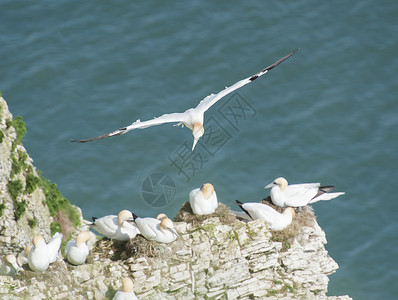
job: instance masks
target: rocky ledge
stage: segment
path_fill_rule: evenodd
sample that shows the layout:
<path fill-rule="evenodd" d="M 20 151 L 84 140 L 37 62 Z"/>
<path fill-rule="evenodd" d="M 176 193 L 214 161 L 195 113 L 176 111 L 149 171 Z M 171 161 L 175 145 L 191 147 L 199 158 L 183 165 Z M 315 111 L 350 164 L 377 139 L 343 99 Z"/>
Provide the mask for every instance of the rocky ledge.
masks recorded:
<path fill-rule="evenodd" d="M 150 242 L 139 236 L 127 242 L 113 242 L 104 238 L 95 242 L 85 265 L 72 266 L 61 256 L 43 273 L 35 273 L 26 268 L 14 277 L 0 276 L 0 299 L 111 299 L 120 285 L 123 277 L 133 278 L 135 292 L 139 299 L 347 299 L 351 298 L 347 296 L 333 297 L 326 296 L 329 275 L 338 270 L 338 265 L 328 254 L 324 246 L 326 242 L 325 234 L 316 221 L 312 208 L 308 206 L 297 210 L 297 214 L 291 225 L 282 231 L 270 231 L 267 225 L 261 220 L 247 222 L 239 220 L 222 203 L 215 213 L 207 217 L 193 215 L 187 202 L 175 217 L 175 228 L 181 236 L 172 244 L 161 244 Z M 81 215 L 79 209 L 65 203 L 62 197 L 55 192 L 49 194 L 47 182 L 39 176 L 21 143 L 16 143 L 18 130 L 12 128 L 12 119 L 4 100 L 0 98 L 1 131 L 0 162 L 1 166 L 0 199 L 1 216 L 0 227 L 1 255 L 17 253 L 30 243 L 34 234 L 40 233 L 46 237 L 50 235 L 49 228 L 62 230 L 67 238 L 82 230 L 88 230 L 81 224 Z M 9 182 L 20 180 L 19 193 L 10 195 Z M 35 188 L 30 187 L 29 175 L 37 177 Z M 24 162 L 21 169 L 12 166 L 20 161 Z M 19 202 L 26 203 L 23 210 L 18 208 Z M 54 199 L 59 202 L 55 209 L 52 203 Z"/>

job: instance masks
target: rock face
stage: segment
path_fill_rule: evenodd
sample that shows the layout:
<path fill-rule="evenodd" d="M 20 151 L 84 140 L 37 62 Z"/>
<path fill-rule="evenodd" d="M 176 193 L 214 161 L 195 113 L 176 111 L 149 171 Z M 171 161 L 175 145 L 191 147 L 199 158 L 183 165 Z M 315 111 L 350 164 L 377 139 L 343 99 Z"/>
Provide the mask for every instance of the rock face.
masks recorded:
<path fill-rule="evenodd" d="M 280 233 L 275 237 L 264 222 L 259 220 L 246 223 L 238 220 L 226 224 L 218 212 L 195 225 L 183 222 L 175 222 L 175 228 L 181 237 L 171 244 L 159 244 L 137 237 L 129 242 L 99 241 L 91 253 L 86 264 L 79 266 L 73 266 L 60 259 L 43 274 L 38 274 L 27 270 L 21 273 L 13 280 L 9 277 L 2 277 L 0 293 L 2 299 L 17 299 L 21 298 L 40 299 L 111 299 L 121 283 L 122 278 L 129 276 L 133 279 L 135 293 L 141 299 L 289 299 L 351 299 L 347 296 L 326 298 L 328 275 L 336 271 L 338 266 L 328 254 L 324 247 L 326 241 L 324 232 L 317 224 L 310 208 L 302 214 L 312 217 L 313 226 L 303 226 L 296 237 L 291 237 L 290 232 Z"/>
<path fill-rule="evenodd" d="M 0 152 L 0 204 L 2 208 L 0 215 L 0 241 L 1 245 L 0 252 L 1 256 L 20 250 L 21 246 L 28 244 L 33 236 L 40 233 L 47 238 L 50 236 L 50 225 L 52 221 L 48 208 L 42 204 L 45 197 L 43 191 L 38 189 L 28 195 L 21 192 L 26 190 L 26 181 L 22 170 L 17 168 L 16 164 L 23 160 L 25 165 L 31 167 L 34 175 L 38 176 L 32 165 L 32 161 L 21 144 L 17 140 L 17 135 L 16 130 L 12 123 L 13 119 L 3 98 L 0 98 L 0 132 L 1 137 Z M 25 205 L 25 212 L 21 213 L 24 209 Z M 19 213 L 16 212 L 19 208 Z"/>
<path fill-rule="evenodd" d="M 281 232 L 271 232 L 265 222 L 259 220 L 250 222 L 239 221 L 222 203 L 215 213 L 209 216 L 193 216 L 187 202 L 176 216 L 175 228 L 181 236 L 172 244 L 161 244 L 150 242 L 139 236 L 127 242 L 114 242 L 104 239 L 96 242 L 85 264 L 74 267 L 61 257 L 43 273 L 34 273 L 27 267 L 13 278 L 8 276 L 0 276 L 0 299 L 112 299 L 124 277 L 132 277 L 134 284 L 134 290 L 139 299 L 327 299 L 351 299 L 347 296 L 337 297 L 327 297 L 328 275 L 336 271 L 338 266 L 323 247 L 326 242 L 325 234 L 317 223 L 311 207 L 296 210 L 298 214 L 290 226 Z M 1 202 L 4 206 L 0 222 L 1 255 L 20 252 L 20 245 L 29 244 L 33 235 L 40 233 L 48 239 L 51 225 L 58 214 L 48 207 L 49 200 L 46 196 L 46 186 L 38 185 L 31 194 L 26 179 L 30 171 L 37 175 L 27 155 L 24 163 L 30 166 L 13 174 L 13 162 L 10 157 L 14 151 L 26 153 L 20 143 L 13 149 L 12 145 L 18 134 L 4 120 L 11 120 L 5 101 L 1 99 L 1 129 L 4 134 L 0 147 L 1 180 L 0 184 Z M 23 186 L 22 191 L 14 200 L 10 195 L 8 183 L 19 178 Z M 26 210 L 15 221 L 15 201 L 26 201 Z M 32 220 L 41 220 L 32 228 Z"/>

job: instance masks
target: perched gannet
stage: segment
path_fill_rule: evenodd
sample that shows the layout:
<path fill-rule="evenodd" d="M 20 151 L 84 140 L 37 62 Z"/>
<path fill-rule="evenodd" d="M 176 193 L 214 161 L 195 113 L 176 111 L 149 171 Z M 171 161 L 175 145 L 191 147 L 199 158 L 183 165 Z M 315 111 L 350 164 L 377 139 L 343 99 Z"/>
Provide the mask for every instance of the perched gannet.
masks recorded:
<path fill-rule="evenodd" d="M 156 219 L 147 217 L 145 218 L 140 218 L 134 215 L 134 221 L 139 229 L 141 234 L 147 239 L 162 243 L 170 243 L 174 241 L 178 236 L 178 234 L 174 228 L 173 223 L 165 214 L 160 214 Z"/>
<path fill-rule="evenodd" d="M 206 215 L 214 213 L 218 206 L 217 196 L 215 191 L 213 185 L 209 183 L 205 183 L 201 188 L 197 188 L 193 190 L 189 194 L 189 199 L 190 205 L 194 214 L 199 215 Z"/>
<path fill-rule="evenodd" d="M 89 226 L 96 231 L 101 234 L 109 238 L 116 240 L 123 241 L 127 241 L 135 237 L 139 233 L 139 229 L 137 227 L 135 223 L 126 222 L 131 219 L 132 222 L 133 216 L 131 212 L 127 210 L 121 210 L 118 215 L 110 215 L 99 218 L 93 217 L 93 222 Z"/>
<path fill-rule="evenodd" d="M 122 281 L 122 285 L 118 290 L 112 299 L 115 300 L 138 300 L 138 299 L 133 291 L 133 283 L 131 279 L 129 278 L 124 278 Z"/>
<path fill-rule="evenodd" d="M 28 262 L 30 269 L 36 272 L 43 272 L 48 268 L 49 264 L 55 262 L 58 257 L 61 244 L 62 240 L 62 234 L 57 232 L 53 237 L 51 241 L 47 244 L 42 236 L 36 236 L 33 240 L 33 246 L 30 251 L 28 255 Z"/>
<path fill-rule="evenodd" d="M 164 114 L 154 119 L 142 122 L 138 120 L 126 127 L 121 128 L 115 131 L 93 138 L 81 140 L 74 140 L 71 142 L 79 142 L 83 143 L 91 141 L 124 134 L 130 130 L 141 129 L 166 123 L 179 123 L 175 126 L 185 126 L 192 130 L 192 132 L 194 139 L 192 150 L 193 151 L 197 142 L 204 135 L 204 113 L 214 104 L 225 96 L 263 75 L 293 55 L 297 50 L 297 49 L 259 72 L 245 79 L 239 81 L 232 86 L 228 87 L 216 94 L 212 94 L 204 98 L 195 108 L 191 108 L 182 113 L 176 113 Z"/>
<path fill-rule="evenodd" d="M 286 179 L 282 177 L 279 177 L 269 184 L 265 186 L 265 189 L 271 188 L 270 195 L 273 203 L 278 206 L 283 207 L 289 206 L 294 207 L 299 207 L 314 203 L 321 200 L 330 200 L 346 193 L 342 192 L 330 193 L 327 192 L 331 191 L 335 186 L 320 186 L 320 183 L 313 183 L 295 184 L 289 185 Z"/>
<path fill-rule="evenodd" d="M 0 270 L 0 275 L 12 276 L 16 275 L 21 268 L 18 266 L 16 257 L 14 255 L 10 254 L 5 257 L 3 262 L 1 263 Z"/>
<path fill-rule="evenodd" d="M 258 219 L 263 220 L 268 224 L 271 230 L 284 230 L 287 226 L 291 224 L 292 220 L 295 215 L 294 209 L 290 207 L 286 208 L 282 214 L 278 212 L 274 209 L 266 204 L 260 203 L 243 203 L 237 200 L 235 201 L 239 206 L 251 219 L 256 220 Z"/>
<path fill-rule="evenodd" d="M 67 244 L 65 250 L 66 256 L 69 262 L 74 265 L 80 265 L 84 263 L 89 253 L 89 249 L 86 243 L 86 242 L 90 240 L 90 233 L 88 232 L 81 232 L 76 238 L 76 240 L 70 240 Z"/>
<path fill-rule="evenodd" d="M 21 267 L 25 264 L 28 264 L 28 255 L 32 247 L 30 244 L 29 246 L 28 246 L 18 254 L 17 258 L 17 262 L 20 267 Z"/>

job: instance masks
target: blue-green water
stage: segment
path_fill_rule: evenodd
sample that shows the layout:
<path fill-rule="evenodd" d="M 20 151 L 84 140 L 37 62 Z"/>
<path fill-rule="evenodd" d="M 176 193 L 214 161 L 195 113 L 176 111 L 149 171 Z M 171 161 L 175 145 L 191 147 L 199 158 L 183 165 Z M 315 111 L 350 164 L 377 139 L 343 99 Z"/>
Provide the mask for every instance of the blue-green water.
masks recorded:
<path fill-rule="evenodd" d="M 0 89 L 13 114 L 23 116 L 29 130 L 23 142 L 41 172 L 53 181 L 70 201 L 81 207 L 86 218 L 108 214 L 127 208 L 139 215 L 152 216 L 162 211 L 173 217 L 186 199 L 189 191 L 207 181 L 214 184 L 220 201 L 228 205 L 235 200 L 254 201 L 268 195 L 263 186 L 279 176 L 284 176 L 292 183 L 317 181 L 336 185 L 336 191 L 345 191 L 346 195 L 332 201 L 314 204 L 318 221 L 327 234 L 329 253 L 341 267 L 330 279 L 329 295 L 349 294 L 356 299 L 394 299 L 397 294 L 398 201 L 396 196 L 398 157 L 398 81 L 398 1 L 373 1 L 252 1 L 236 4 L 226 1 L 209 2 L 199 1 L 140 1 L 4 1 L 0 3 Z M 192 136 L 189 130 L 165 125 L 131 132 L 123 136 L 85 144 L 69 143 L 71 139 L 92 137 L 129 124 L 137 119 L 145 120 L 169 112 L 181 112 L 196 105 L 202 98 L 260 70 L 297 47 L 301 48 L 294 56 L 261 78 L 239 90 L 237 94 L 218 103 L 205 114 L 205 119 L 220 136 L 211 142 L 209 128 L 194 154 L 184 151 L 186 143 L 191 146 Z M 175 189 L 167 191 L 168 198 L 150 205 L 140 192 L 149 188 L 147 178 L 156 173 L 167 175 Z M 156 185 L 154 195 L 164 193 Z M 236 116 L 228 115 L 234 108 Z"/>

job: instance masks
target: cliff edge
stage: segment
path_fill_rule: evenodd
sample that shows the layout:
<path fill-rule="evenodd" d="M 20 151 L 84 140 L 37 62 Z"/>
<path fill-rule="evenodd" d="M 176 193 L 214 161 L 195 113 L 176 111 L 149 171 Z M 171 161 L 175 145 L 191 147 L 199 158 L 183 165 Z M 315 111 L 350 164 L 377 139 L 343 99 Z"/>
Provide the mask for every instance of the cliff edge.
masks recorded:
<path fill-rule="evenodd" d="M 86 263 L 80 266 L 73 266 L 61 257 L 43 273 L 33 273 L 27 266 L 13 278 L 8 276 L 0 276 L 0 299 L 111 299 L 120 285 L 123 277 L 133 278 L 135 292 L 139 299 L 351 299 L 347 296 L 327 297 L 328 276 L 337 270 L 338 266 L 325 250 L 326 239 L 325 234 L 316 221 L 312 208 L 308 206 L 297 210 L 297 216 L 289 227 L 280 232 L 270 231 L 264 221 L 245 222 L 238 219 L 222 203 L 213 215 L 202 217 L 193 215 L 187 202 L 175 217 L 175 228 L 181 236 L 172 244 L 159 244 L 150 242 L 139 236 L 127 242 L 115 242 L 105 239 L 95 242 Z M 52 232 L 61 231 L 67 239 L 84 229 L 80 209 L 70 204 L 48 180 L 42 177 L 33 165 L 21 142 L 25 129 L 20 118 L 13 119 L 4 100 L 0 98 L 0 255 L 16 254 L 29 244 L 34 235 L 41 234 L 48 240 Z"/>

